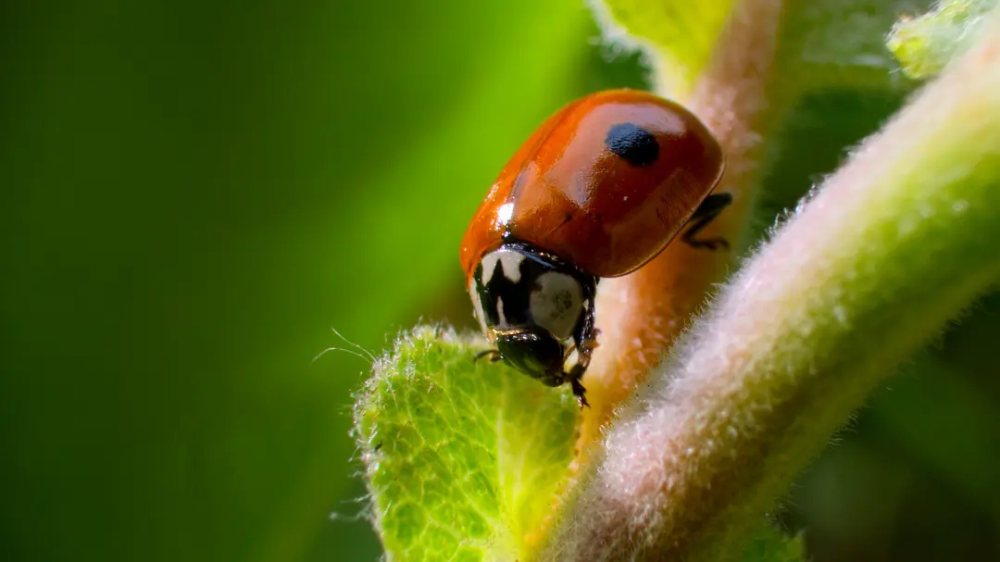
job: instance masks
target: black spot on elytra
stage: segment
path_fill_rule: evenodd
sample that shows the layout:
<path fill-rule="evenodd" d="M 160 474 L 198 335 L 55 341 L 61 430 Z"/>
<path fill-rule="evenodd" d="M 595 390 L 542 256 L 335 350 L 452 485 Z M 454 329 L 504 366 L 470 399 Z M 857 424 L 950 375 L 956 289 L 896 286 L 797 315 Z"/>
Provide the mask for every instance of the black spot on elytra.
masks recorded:
<path fill-rule="evenodd" d="M 622 123 L 612 126 L 605 139 L 606 146 L 614 153 L 633 165 L 640 167 L 652 164 L 657 159 L 659 148 L 658 143 L 654 136 L 647 130 L 633 123 Z"/>

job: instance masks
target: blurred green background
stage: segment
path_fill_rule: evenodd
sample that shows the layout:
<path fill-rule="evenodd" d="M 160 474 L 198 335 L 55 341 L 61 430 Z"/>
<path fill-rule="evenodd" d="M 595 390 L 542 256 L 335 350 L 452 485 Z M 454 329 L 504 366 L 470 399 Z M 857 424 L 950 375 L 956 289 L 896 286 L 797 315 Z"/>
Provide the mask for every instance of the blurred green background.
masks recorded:
<path fill-rule="evenodd" d="M 330 328 L 377 354 L 419 318 L 470 324 L 456 253 L 467 219 L 508 156 L 550 111 L 589 90 L 643 84 L 636 56 L 615 56 L 597 45 L 597 31 L 580 0 L 412 3 L 371 1 L 209 3 L 98 1 L 0 4 L 0 175 L 2 228 L 0 425 L 2 560 L 212 560 L 287 561 L 376 560 L 381 551 L 367 521 L 349 427 L 351 396 L 367 371 L 368 361 L 340 351 L 311 359 L 328 346 L 348 347 Z M 806 526 L 814 560 L 926 560 L 1000 557 L 1000 384 L 991 347 L 1000 333 L 1000 298 L 991 298 L 896 377 L 794 490 L 781 516 L 790 531 Z M 764 226 L 844 157 L 844 148 L 874 129 L 903 100 L 900 96 L 836 90 L 809 95 L 782 126 L 765 170 L 767 191 L 757 223 Z"/>

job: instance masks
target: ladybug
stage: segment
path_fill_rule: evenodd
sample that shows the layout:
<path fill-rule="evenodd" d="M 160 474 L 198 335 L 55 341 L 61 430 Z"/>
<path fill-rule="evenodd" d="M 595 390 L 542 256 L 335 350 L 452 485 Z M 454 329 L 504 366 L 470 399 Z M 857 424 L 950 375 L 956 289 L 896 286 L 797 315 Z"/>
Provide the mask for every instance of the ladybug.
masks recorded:
<path fill-rule="evenodd" d="M 587 404 L 581 380 L 597 342 L 594 326 L 596 286 L 600 278 L 621 276 L 637 270 L 659 254 L 684 227 L 683 241 L 691 246 L 712 249 L 729 247 L 724 238 L 702 239 L 694 237 L 732 201 L 729 193 L 711 194 L 723 173 L 724 159 L 719 144 L 696 117 L 681 106 L 643 91 L 615 90 L 591 94 L 564 107 L 542 124 L 505 165 L 472 219 L 462 241 L 460 256 L 475 314 L 492 348 L 476 356 L 504 361 L 551 387 L 569 382 L 582 407 Z M 576 362 L 568 371 L 564 367 L 575 349 Z"/>

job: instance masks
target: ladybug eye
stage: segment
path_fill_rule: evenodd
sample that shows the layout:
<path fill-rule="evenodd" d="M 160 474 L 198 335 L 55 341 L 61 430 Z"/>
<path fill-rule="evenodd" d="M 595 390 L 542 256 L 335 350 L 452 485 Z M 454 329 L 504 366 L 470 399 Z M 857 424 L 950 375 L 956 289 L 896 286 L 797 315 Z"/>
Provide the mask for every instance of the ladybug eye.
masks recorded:
<path fill-rule="evenodd" d="M 633 123 L 622 123 L 615 125 L 609 130 L 605 139 L 605 144 L 610 150 L 633 166 L 642 167 L 652 164 L 658 156 L 659 146 L 655 137 L 647 130 Z"/>

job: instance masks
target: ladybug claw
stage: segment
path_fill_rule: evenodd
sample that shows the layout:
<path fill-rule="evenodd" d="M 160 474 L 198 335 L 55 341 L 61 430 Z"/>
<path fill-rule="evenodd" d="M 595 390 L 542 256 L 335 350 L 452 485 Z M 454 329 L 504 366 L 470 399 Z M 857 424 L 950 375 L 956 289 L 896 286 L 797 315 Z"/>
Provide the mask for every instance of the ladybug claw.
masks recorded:
<path fill-rule="evenodd" d="M 571 379 L 572 390 L 574 395 L 577 399 L 579 403 L 581 409 L 585 407 L 589 408 L 590 406 L 585 396 L 587 390 L 583 386 L 578 378 Z"/>

